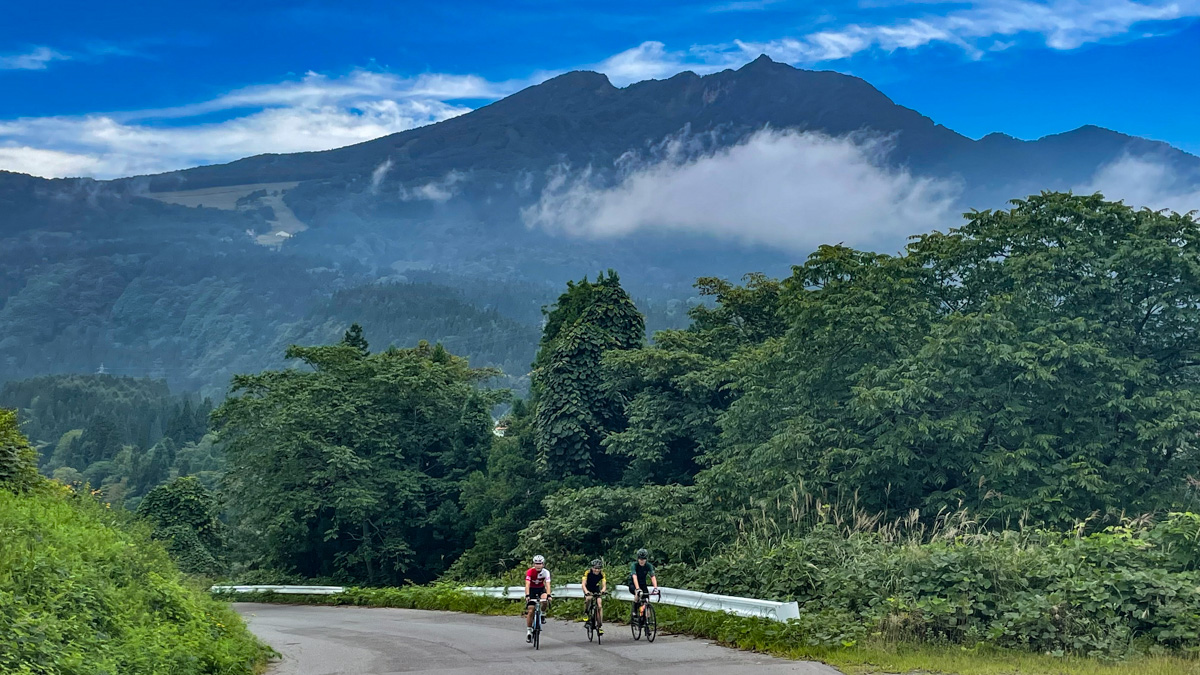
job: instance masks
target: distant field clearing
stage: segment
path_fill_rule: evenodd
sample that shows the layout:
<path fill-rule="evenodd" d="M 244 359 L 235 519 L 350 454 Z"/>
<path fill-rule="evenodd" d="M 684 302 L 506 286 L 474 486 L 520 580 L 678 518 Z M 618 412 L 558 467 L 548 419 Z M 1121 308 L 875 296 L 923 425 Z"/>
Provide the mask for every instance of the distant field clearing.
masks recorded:
<path fill-rule="evenodd" d="M 283 196 L 289 190 L 297 186 L 299 182 L 280 182 L 217 187 L 189 190 L 147 193 L 147 197 L 168 203 L 191 207 L 203 207 L 234 211 L 270 206 L 276 217 L 270 221 L 271 229 L 269 233 L 253 235 L 258 244 L 274 246 L 280 245 L 286 239 L 308 228 L 284 203 Z M 245 199 L 256 193 L 261 193 L 249 200 Z"/>

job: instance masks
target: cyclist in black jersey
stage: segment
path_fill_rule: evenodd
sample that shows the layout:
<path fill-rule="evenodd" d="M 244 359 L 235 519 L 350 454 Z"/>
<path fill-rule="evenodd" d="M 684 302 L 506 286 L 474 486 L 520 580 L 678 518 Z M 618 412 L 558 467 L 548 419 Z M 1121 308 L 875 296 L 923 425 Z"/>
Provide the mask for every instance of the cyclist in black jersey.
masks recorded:
<path fill-rule="evenodd" d="M 591 562 L 590 568 L 586 570 L 582 578 L 582 586 L 586 597 L 592 596 L 596 604 L 595 623 L 594 627 L 599 635 L 603 635 L 602 624 L 602 600 L 600 596 L 607 591 L 607 582 L 601 560 L 597 559 Z"/>

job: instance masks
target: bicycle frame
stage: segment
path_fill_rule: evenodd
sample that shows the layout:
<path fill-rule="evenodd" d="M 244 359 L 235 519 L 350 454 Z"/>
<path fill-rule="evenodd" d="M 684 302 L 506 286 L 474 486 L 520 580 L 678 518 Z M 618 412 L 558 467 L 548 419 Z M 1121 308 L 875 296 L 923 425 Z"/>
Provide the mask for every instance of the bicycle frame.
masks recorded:
<path fill-rule="evenodd" d="M 529 611 L 533 611 L 533 618 L 530 626 L 532 630 L 533 640 L 532 640 L 535 650 L 540 649 L 540 634 L 544 621 L 544 606 L 549 604 L 550 597 L 543 599 L 539 597 L 535 598 L 532 597 L 527 600 L 527 607 L 533 605 Z"/>

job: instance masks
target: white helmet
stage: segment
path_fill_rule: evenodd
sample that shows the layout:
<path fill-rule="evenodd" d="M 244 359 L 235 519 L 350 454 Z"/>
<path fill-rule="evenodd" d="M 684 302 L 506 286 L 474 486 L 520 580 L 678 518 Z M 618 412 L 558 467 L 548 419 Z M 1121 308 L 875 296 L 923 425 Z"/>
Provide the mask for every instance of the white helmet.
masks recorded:
<path fill-rule="evenodd" d="M 544 564 L 545 560 L 544 556 L 540 555 L 535 555 L 532 559 L 533 564 Z"/>

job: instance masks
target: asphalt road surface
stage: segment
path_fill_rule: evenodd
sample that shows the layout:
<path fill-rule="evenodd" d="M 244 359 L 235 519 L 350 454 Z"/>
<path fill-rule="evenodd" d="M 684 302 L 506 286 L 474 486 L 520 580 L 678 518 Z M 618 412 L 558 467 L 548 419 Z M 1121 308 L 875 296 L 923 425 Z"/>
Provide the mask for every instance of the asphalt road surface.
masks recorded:
<path fill-rule="evenodd" d="M 603 646 L 588 642 L 581 623 L 553 620 L 543 630 L 539 652 L 525 642 L 525 628 L 519 617 L 494 617 L 416 610 L 333 607 L 316 607 L 239 603 L 233 606 L 245 617 L 252 631 L 284 656 L 270 671 L 270 675 L 383 675 L 418 672 L 452 675 L 481 673 L 547 675 L 567 674 L 708 675 L 745 673 L 756 675 L 839 675 L 837 670 L 818 663 L 789 661 L 721 647 L 707 641 L 661 634 L 653 644 L 633 640 L 627 626 L 614 624 L 606 628 Z"/>

